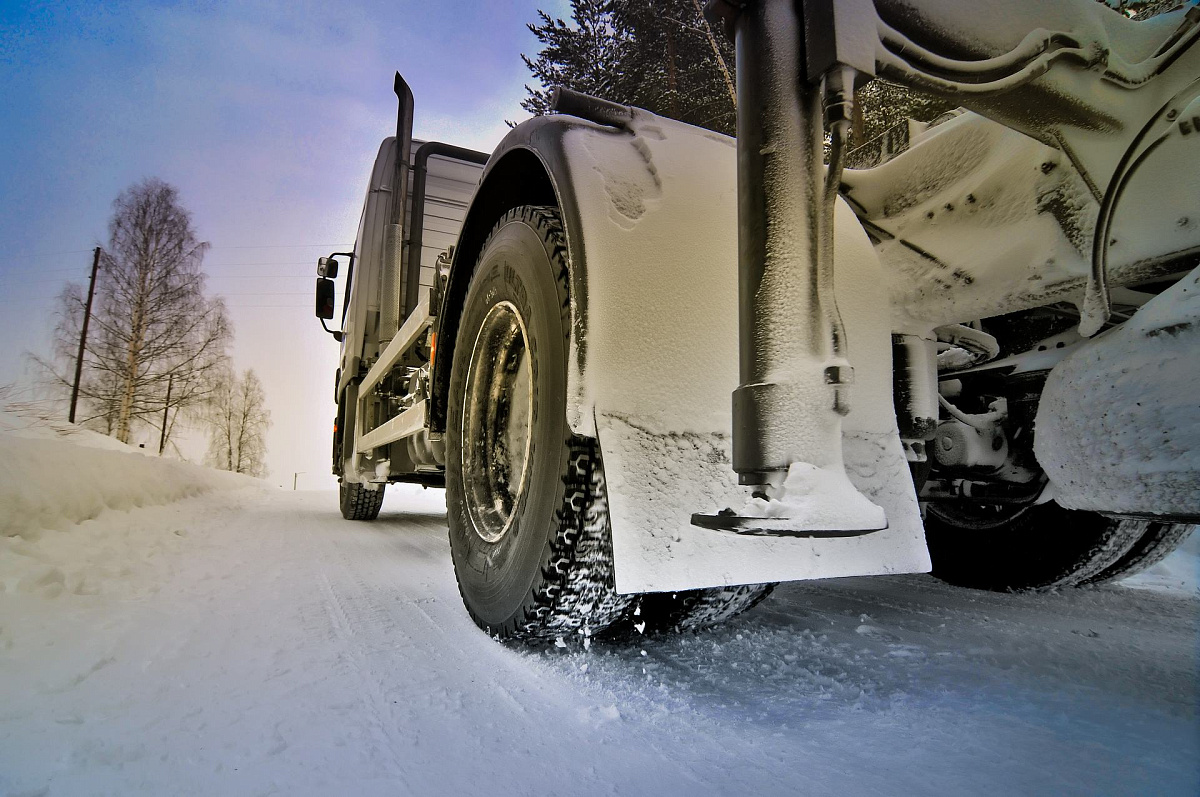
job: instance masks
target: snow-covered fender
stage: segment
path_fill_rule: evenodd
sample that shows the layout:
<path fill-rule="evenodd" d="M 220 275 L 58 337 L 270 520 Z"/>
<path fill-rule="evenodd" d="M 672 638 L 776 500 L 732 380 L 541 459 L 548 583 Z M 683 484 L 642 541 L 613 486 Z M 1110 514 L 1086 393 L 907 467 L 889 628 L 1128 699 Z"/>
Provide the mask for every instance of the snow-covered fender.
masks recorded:
<path fill-rule="evenodd" d="M 860 538 L 818 539 L 741 537 L 691 526 L 690 515 L 742 504 L 746 497 L 730 465 L 731 395 L 738 381 L 736 157 L 732 138 L 640 112 L 630 129 L 609 128 L 564 115 L 534 119 L 513 129 L 492 156 L 465 222 L 448 283 L 434 368 L 435 396 L 445 397 L 458 316 L 476 258 L 492 224 L 506 208 L 524 204 L 558 204 L 564 217 L 570 268 L 572 330 L 568 376 L 568 420 L 575 433 L 599 438 L 604 459 L 618 589 L 622 592 L 663 591 L 736 584 L 929 570 L 929 563 L 917 501 L 897 431 L 892 396 L 890 313 L 878 258 L 847 205 L 839 204 L 837 220 L 837 293 L 857 374 L 843 433 L 847 471 L 858 488 L 887 511 L 889 529 Z M 434 428 L 444 428 L 445 400 L 433 403 Z"/>
<path fill-rule="evenodd" d="M 1082 344 L 1051 370 L 1040 401 L 1036 421 L 1035 454 L 1049 477 L 1056 501 L 1067 508 L 1200 522 L 1200 368 L 1200 266 L 1145 304 L 1131 319 Z"/>

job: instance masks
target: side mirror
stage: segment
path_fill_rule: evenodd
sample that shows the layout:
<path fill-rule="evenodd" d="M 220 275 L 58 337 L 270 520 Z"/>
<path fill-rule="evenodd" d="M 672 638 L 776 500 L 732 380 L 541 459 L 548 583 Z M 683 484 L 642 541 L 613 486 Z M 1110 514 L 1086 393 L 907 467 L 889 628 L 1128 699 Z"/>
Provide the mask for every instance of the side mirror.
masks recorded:
<path fill-rule="evenodd" d="M 333 280 L 323 277 L 319 277 L 316 284 L 316 301 L 315 312 L 317 317 L 324 320 L 333 318 L 335 311 L 335 286 Z"/>
<path fill-rule="evenodd" d="M 331 257 L 319 257 L 317 267 L 317 273 L 320 277 L 332 279 L 337 277 L 338 273 L 338 263 L 336 259 Z"/>

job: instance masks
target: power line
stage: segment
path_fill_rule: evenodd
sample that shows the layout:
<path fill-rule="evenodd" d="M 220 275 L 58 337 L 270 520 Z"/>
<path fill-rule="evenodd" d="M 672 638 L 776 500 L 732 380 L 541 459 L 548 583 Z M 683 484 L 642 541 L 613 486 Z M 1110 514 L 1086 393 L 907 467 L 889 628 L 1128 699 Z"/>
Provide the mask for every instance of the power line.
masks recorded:
<path fill-rule="evenodd" d="M 305 260 L 292 260 L 288 261 L 267 261 L 232 263 L 210 263 L 206 262 L 201 265 L 205 268 L 242 267 L 276 265 L 286 265 L 300 266 L 315 265 L 315 261 Z M 58 266 L 51 268 L 44 268 L 34 267 L 35 270 L 42 273 L 51 272 L 57 272 L 74 271 L 79 268 L 76 266 Z"/>
<path fill-rule="evenodd" d="M 91 252 L 93 249 L 85 249 L 81 250 L 69 250 L 57 252 L 30 253 L 28 252 L 16 252 L 11 255 L 14 257 L 42 257 L 61 256 Z"/>
<path fill-rule="evenodd" d="M 332 244 L 301 244 L 279 245 L 263 245 L 215 246 L 209 247 L 210 250 L 227 249 L 278 249 L 314 247 L 325 247 L 333 249 L 342 248 L 350 248 L 354 244 L 338 243 Z"/>
<path fill-rule="evenodd" d="M 340 243 L 303 243 L 305 244 L 269 245 L 229 245 L 209 246 L 208 251 L 232 249 L 280 249 L 313 248 L 348 249 L 354 244 Z M 68 250 L 53 252 L 12 252 L 10 257 L 51 257 L 85 253 L 90 253 L 93 249 L 83 249 L 79 250 Z"/>
<path fill-rule="evenodd" d="M 315 274 L 279 274 L 257 275 L 207 275 L 209 280 L 218 281 L 237 279 L 273 279 L 302 279 L 309 280 L 317 278 Z M 11 288 L 36 285 L 65 284 L 68 280 L 58 278 L 42 280 L 23 280 L 13 277 L 15 283 L 7 286 Z"/>
<path fill-rule="evenodd" d="M 214 293 L 208 298 L 247 297 L 299 297 L 312 296 L 312 290 L 303 292 L 250 292 L 228 293 Z M 57 294 L 43 295 L 10 296 L 0 299 L 0 303 L 11 304 L 53 300 L 58 298 Z"/>
<path fill-rule="evenodd" d="M 313 295 L 313 291 L 297 292 L 284 292 L 265 291 L 261 292 L 240 292 L 234 293 L 218 292 L 214 295 L 223 297 L 238 296 L 308 296 Z"/>
<path fill-rule="evenodd" d="M 82 268 L 75 266 L 71 266 L 69 267 L 39 268 L 35 267 L 36 272 L 41 274 L 48 273 L 53 273 L 77 271 L 81 270 L 86 272 L 87 268 Z"/>
<path fill-rule="evenodd" d="M 224 292 L 216 291 L 209 294 L 209 298 L 248 297 L 312 297 L 312 291 L 252 291 Z M 15 295 L 11 293 L 0 298 L 0 304 L 13 304 L 46 301 L 56 300 L 60 294 L 49 294 Z"/>
<path fill-rule="evenodd" d="M 203 263 L 204 268 L 240 267 L 249 266 L 278 265 L 311 265 L 315 267 L 315 261 L 303 260 L 305 261 L 264 261 L 253 263 Z"/>

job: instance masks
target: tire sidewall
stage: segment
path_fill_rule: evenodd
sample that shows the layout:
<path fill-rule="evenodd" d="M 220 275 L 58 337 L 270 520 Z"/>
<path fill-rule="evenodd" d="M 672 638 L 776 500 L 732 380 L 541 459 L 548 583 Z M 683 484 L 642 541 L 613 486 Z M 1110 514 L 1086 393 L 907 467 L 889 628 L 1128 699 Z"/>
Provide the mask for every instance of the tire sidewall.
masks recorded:
<path fill-rule="evenodd" d="M 509 628 L 521 619 L 541 581 L 564 492 L 563 474 L 568 464 L 566 409 L 566 298 L 555 274 L 547 244 L 528 216 L 514 212 L 496 228 L 481 254 L 467 294 L 453 354 L 449 390 L 452 397 L 464 397 L 472 352 L 480 327 L 492 306 L 505 301 L 514 305 L 524 321 L 532 376 L 531 452 L 526 485 L 515 505 L 512 527 L 497 541 L 491 544 L 474 531 L 463 493 L 463 448 L 476 442 L 463 439 L 463 401 L 451 399 L 447 407 L 447 502 L 452 554 L 464 600 L 481 625 L 496 629 Z"/>

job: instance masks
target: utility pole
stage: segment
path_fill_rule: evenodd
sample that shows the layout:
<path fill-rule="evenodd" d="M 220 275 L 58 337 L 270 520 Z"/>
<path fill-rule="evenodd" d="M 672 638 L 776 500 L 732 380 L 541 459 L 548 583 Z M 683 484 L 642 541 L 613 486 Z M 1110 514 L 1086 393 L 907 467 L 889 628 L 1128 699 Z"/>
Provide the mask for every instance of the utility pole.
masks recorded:
<path fill-rule="evenodd" d="M 77 402 L 85 350 L 85 346 L 96 281 L 101 248 L 96 246 L 93 253 L 93 261 L 89 283 L 89 288 L 85 308 L 85 313 L 83 319 L 72 393 L 69 412 L 69 423 L 75 423 Z"/>
<path fill-rule="evenodd" d="M 294 472 L 293 485 L 293 490 L 296 491 L 297 487 L 297 480 L 299 475 L 306 472 Z"/>
<path fill-rule="evenodd" d="M 170 401 L 173 379 L 173 373 L 168 374 L 168 383 L 164 408 L 164 413 L 160 437 L 159 456 L 162 456 L 165 445 L 166 434 Z"/>

